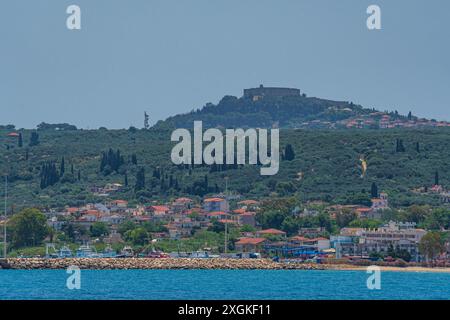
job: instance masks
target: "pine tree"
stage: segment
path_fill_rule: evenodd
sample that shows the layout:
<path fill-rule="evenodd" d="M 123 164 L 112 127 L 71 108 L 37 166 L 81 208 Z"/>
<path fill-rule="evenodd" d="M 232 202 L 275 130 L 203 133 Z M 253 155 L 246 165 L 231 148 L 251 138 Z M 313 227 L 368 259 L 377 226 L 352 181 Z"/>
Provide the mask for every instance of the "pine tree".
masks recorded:
<path fill-rule="evenodd" d="M 419 153 L 420 153 L 420 146 L 419 142 L 416 142 L 416 152 Z"/>
<path fill-rule="evenodd" d="M 125 173 L 124 178 L 124 183 L 125 187 L 128 187 L 128 177 L 127 173 Z"/>
<path fill-rule="evenodd" d="M 439 185 L 439 173 L 436 169 L 435 176 L 435 185 Z"/>
<path fill-rule="evenodd" d="M 81 172 L 82 171 L 78 170 L 78 174 L 77 175 L 78 181 L 81 181 Z"/>

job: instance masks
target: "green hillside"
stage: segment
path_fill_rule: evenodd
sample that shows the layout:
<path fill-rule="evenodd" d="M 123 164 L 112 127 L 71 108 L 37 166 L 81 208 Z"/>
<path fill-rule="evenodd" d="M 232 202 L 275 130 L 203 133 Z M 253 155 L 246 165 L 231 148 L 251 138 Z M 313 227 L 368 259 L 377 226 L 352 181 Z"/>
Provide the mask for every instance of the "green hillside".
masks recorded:
<path fill-rule="evenodd" d="M 204 127 L 233 127 L 255 127 L 268 128 L 275 126 L 282 128 L 300 128 L 313 126 L 324 128 L 344 127 L 344 121 L 359 118 L 373 118 L 373 120 L 379 120 L 381 112 L 377 114 L 376 110 L 364 108 L 351 102 L 336 101 L 298 95 L 279 97 L 268 96 L 257 100 L 247 97 L 238 98 L 233 96 L 224 96 L 217 105 L 208 102 L 202 109 L 193 110 L 189 113 L 176 115 L 156 124 L 156 128 L 173 127 L 184 127 L 195 120 L 202 120 Z M 387 113 L 394 119 L 407 119 L 395 112 Z"/>
<path fill-rule="evenodd" d="M 292 161 L 282 160 L 279 173 L 274 176 L 260 176 L 258 167 L 249 165 L 221 167 L 213 166 L 174 166 L 170 160 L 170 151 L 174 144 L 170 142 L 171 131 L 162 129 L 138 130 L 76 130 L 60 131 L 51 129 L 31 130 L 19 130 L 22 136 L 22 147 L 18 146 L 20 138 L 7 136 L 11 131 L 4 128 L 0 132 L 0 168 L 2 173 L 8 172 L 10 181 L 10 205 L 14 205 L 14 210 L 28 206 L 59 207 L 106 200 L 92 192 L 94 186 L 102 187 L 109 183 L 123 183 L 127 180 L 129 185 L 105 198 L 123 199 L 146 203 L 183 195 L 198 197 L 225 191 L 225 177 L 228 177 L 228 189 L 248 197 L 256 197 L 296 195 L 302 200 L 323 200 L 333 203 L 368 203 L 372 182 L 376 183 L 380 189 L 388 192 L 393 203 L 398 206 L 426 203 L 436 204 L 440 201 L 438 196 L 416 194 L 412 192 L 413 188 L 433 186 L 437 171 L 440 184 L 450 188 L 450 128 L 429 129 L 359 130 L 303 130 L 285 129 L 280 132 L 281 151 L 287 144 L 291 144 L 296 155 Z M 145 169 L 143 186 L 136 190 L 136 175 L 141 168 Z M 365 177 L 361 179 L 360 155 L 367 159 L 368 169 Z M 29 146 L 31 132 L 38 132 L 38 145 Z M 115 156 L 120 151 L 119 160 L 111 156 L 106 160 L 102 154 L 111 148 Z M 61 163 L 64 156 L 64 174 L 61 176 Z M 402 143 L 401 151 L 397 146 L 399 139 Z M 105 162 L 101 168 L 102 158 Z"/>

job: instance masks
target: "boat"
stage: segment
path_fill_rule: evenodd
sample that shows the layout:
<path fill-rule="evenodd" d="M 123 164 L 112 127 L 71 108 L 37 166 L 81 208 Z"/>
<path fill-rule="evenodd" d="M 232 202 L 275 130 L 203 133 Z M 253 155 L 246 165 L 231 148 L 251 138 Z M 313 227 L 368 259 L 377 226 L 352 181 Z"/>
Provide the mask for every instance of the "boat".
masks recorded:
<path fill-rule="evenodd" d="M 98 258 L 102 256 L 100 255 L 99 255 L 93 247 L 89 246 L 89 244 L 85 244 L 87 245 L 82 245 L 77 249 L 76 253 L 76 257 L 79 258 Z"/>
<path fill-rule="evenodd" d="M 73 256 L 73 255 L 72 251 L 66 246 L 64 246 L 59 250 L 58 254 L 58 258 L 69 258 Z"/>
<path fill-rule="evenodd" d="M 104 250 L 101 255 L 102 255 L 102 258 L 113 258 L 117 257 L 117 254 L 115 250 L 114 251 L 110 245 L 108 245 Z"/>
<path fill-rule="evenodd" d="M 152 251 L 154 252 L 150 252 L 147 256 L 147 258 L 170 258 L 170 255 L 160 251 Z"/>
<path fill-rule="evenodd" d="M 48 258 L 58 258 L 58 254 L 55 247 L 55 244 L 51 243 L 46 243 L 46 252 L 45 257 Z"/>
<path fill-rule="evenodd" d="M 171 252 L 169 255 L 169 257 L 174 258 L 188 258 L 189 256 L 189 254 L 185 252 Z"/>
<path fill-rule="evenodd" d="M 130 258 L 134 257 L 134 253 L 131 247 L 129 246 L 125 246 L 121 251 L 119 255 L 115 256 L 118 258 Z"/>
<path fill-rule="evenodd" d="M 207 251 L 195 251 L 190 254 L 189 258 L 209 258 L 209 255 Z"/>

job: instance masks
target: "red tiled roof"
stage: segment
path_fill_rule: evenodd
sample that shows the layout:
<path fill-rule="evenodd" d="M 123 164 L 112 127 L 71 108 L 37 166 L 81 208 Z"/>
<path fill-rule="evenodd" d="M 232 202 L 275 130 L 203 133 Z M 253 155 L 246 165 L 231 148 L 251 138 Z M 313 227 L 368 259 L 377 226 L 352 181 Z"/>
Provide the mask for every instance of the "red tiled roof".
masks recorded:
<path fill-rule="evenodd" d="M 306 241 L 310 241 L 310 239 L 305 237 L 299 236 L 296 236 L 289 238 L 294 241 L 302 241 L 302 242 Z"/>
<path fill-rule="evenodd" d="M 222 219 L 218 221 L 221 223 L 229 223 L 236 224 L 237 222 L 233 220 L 227 219 Z"/>
<path fill-rule="evenodd" d="M 226 213 L 221 211 L 215 211 L 217 212 L 212 212 L 208 213 L 208 216 L 219 216 L 226 215 Z"/>
<path fill-rule="evenodd" d="M 113 200 L 112 203 L 119 204 L 126 204 L 129 202 L 125 200 Z"/>
<path fill-rule="evenodd" d="M 330 240 L 328 239 L 323 237 L 319 237 L 317 238 L 311 239 L 311 241 L 315 241 L 326 240 Z"/>
<path fill-rule="evenodd" d="M 240 216 L 253 216 L 257 213 L 251 212 L 247 212 L 240 214 Z"/>
<path fill-rule="evenodd" d="M 98 216 L 102 214 L 97 210 L 87 210 L 86 209 L 85 214 L 90 215 L 94 215 Z"/>
<path fill-rule="evenodd" d="M 232 211 L 237 214 L 242 214 L 246 212 L 246 210 L 244 209 L 236 209 Z"/>
<path fill-rule="evenodd" d="M 170 210 L 169 207 L 165 206 L 150 206 L 150 209 L 156 211 L 161 211 L 165 212 Z"/>
<path fill-rule="evenodd" d="M 12 132 L 10 133 L 6 136 L 13 137 L 19 137 L 19 134 L 15 132 Z"/>
<path fill-rule="evenodd" d="M 205 201 L 203 202 L 220 202 L 225 200 L 221 198 L 208 198 L 203 200 Z"/>
<path fill-rule="evenodd" d="M 285 232 L 280 230 L 271 228 L 272 229 L 268 229 L 257 231 L 257 234 L 269 234 L 282 235 L 286 234 Z"/>
<path fill-rule="evenodd" d="M 241 238 L 234 244 L 239 245 L 246 245 L 250 244 L 255 245 L 263 243 L 263 242 L 267 240 L 264 238 Z"/>

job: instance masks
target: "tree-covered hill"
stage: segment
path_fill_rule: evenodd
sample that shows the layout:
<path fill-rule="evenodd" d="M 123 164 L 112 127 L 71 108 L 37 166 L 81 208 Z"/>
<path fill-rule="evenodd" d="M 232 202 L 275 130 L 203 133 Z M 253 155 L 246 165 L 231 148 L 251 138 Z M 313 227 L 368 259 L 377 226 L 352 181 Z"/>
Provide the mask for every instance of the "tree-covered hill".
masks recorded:
<path fill-rule="evenodd" d="M 302 123 L 312 120 L 320 120 L 333 122 L 363 114 L 367 114 L 371 111 L 363 108 L 352 103 L 327 100 L 316 98 L 310 98 L 300 95 L 301 96 L 278 97 L 268 97 L 255 101 L 246 97 L 239 98 L 232 96 L 226 96 L 216 105 L 209 103 L 202 108 L 186 114 L 176 115 L 158 123 L 157 127 L 164 125 L 178 127 L 185 127 L 187 123 L 191 123 L 195 120 L 202 120 L 204 127 L 271 127 L 275 125 L 282 127 L 292 128 L 301 126 Z"/>
<path fill-rule="evenodd" d="M 184 128 L 195 120 L 202 120 L 204 127 L 243 128 L 251 127 L 268 128 L 272 127 L 287 128 L 345 128 L 356 126 L 367 128 L 379 128 L 382 117 L 386 116 L 392 124 L 398 126 L 399 122 L 406 123 L 410 121 L 416 124 L 419 119 L 411 114 L 404 116 L 395 111 L 378 111 L 372 108 L 365 108 L 352 102 L 336 101 L 310 97 L 303 95 L 294 96 L 269 96 L 256 99 L 249 97 L 224 96 L 218 104 L 207 103 L 203 108 L 193 110 L 188 113 L 172 116 L 163 121 L 159 121 L 154 128 L 180 127 Z M 419 124 L 430 124 L 429 120 L 421 119 L 425 122 Z"/>
<path fill-rule="evenodd" d="M 261 177 L 258 167 L 250 165 L 240 166 L 176 166 L 171 163 L 170 152 L 175 143 L 170 142 L 171 130 L 160 129 L 140 130 L 132 128 L 128 130 L 21 130 L 15 131 L 5 127 L 0 132 L 0 167 L 2 174 L 8 173 L 10 182 L 10 211 L 13 205 L 15 211 L 22 207 L 38 206 L 59 207 L 109 199 L 127 199 L 133 202 L 151 203 L 183 195 L 199 197 L 224 191 L 227 176 L 228 189 L 248 197 L 258 197 L 295 195 L 302 200 L 323 200 L 333 203 L 368 203 L 372 184 L 375 183 L 380 191 L 387 191 L 394 205 L 399 206 L 426 203 L 439 204 L 439 195 L 413 193 L 412 189 L 432 186 L 438 174 L 440 185 L 450 188 L 450 128 L 419 129 L 367 130 L 313 130 L 283 129 L 280 133 L 280 148 L 284 155 L 278 175 Z M 104 197 L 95 191 L 109 183 L 121 183 L 123 188 Z M 367 160 L 368 167 L 365 177 L 361 177 L 361 157 Z M 12 131 L 17 134 L 8 136 Z"/>

